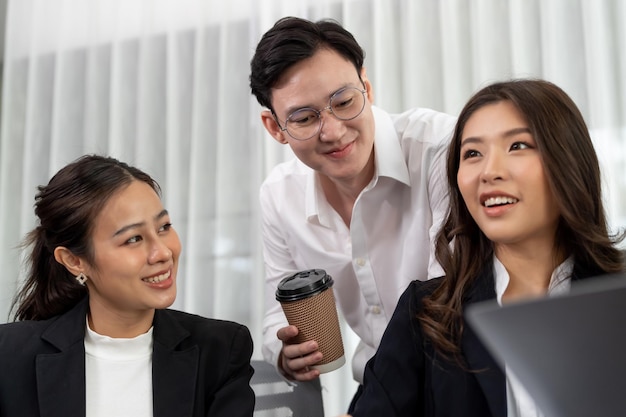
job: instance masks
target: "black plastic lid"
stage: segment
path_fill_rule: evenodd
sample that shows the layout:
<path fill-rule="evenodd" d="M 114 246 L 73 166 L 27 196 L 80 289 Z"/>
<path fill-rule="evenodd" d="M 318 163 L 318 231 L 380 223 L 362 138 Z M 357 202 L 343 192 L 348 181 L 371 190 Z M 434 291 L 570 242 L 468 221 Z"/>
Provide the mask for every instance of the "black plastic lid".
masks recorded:
<path fill-rule="evenodd" d="M 310 270 L 302 271 L 281 280 L 276 291 L 276 299 L 280 302 L 286 302 L 295 301 L 307 298 L 317 294 L 329 288 L 333 285 L 333 280 L 331 276 L 327 274 L 325 270 L 321 269 L 312 269 Z"/>

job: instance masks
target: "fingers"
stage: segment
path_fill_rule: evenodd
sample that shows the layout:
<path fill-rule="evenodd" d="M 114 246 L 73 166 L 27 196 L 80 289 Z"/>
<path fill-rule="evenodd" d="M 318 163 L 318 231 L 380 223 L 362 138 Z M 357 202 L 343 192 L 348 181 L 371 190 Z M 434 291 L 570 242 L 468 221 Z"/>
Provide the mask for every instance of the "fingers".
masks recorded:
<path fill-rule="evenodd" d="M 279 340 L 283 341 L 284 343 L 288 343 L 290 339 L 294 338 L 298 333 L 298 328 L 295 326 L 291 325 L 279 329 L 277 332 L 277 336 Z"/>
<path fill-rule="evenodd" d="M 306 381 L 314 379 L 319 376 L 319 371 L 311 368 L 310 367 L 322 360 L 322 354 L 318 349 L 317 341 L 310 341 L 299 344 L 288 345 L 284 343 L 282 351 L 282 367 L 284 371 L 294 379 L 300 381 Z"/>
<path fill-rule="evenodd" d="M 287 377 L 299 381 L 308 381 L 319 377 L 320 371 L 311 368 L 311 366 L 321 361 L 323 356 L 318 349 L 318 345 L 316 341 L 309 341 L 301 343 L 293 343 L 293 339 L 298 333 L 298 329 L 294 326 L 288 326 L 278 330 L 277 337 L 284 342 L 279 359 L 279 366 Z"/>

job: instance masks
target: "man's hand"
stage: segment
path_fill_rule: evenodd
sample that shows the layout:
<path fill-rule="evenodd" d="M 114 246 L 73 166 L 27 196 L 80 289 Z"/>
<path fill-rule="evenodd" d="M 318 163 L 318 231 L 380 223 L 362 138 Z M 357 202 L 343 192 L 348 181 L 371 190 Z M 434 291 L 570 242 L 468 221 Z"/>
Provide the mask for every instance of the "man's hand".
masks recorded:
<path fill-rule="evenodd" d="M 277 330 L 277 336 L 283 343 L 283 347 L 279 356 L 278 365 L 285 376 L 290 379 L 298 381 L 308 381 L 319 377 L 320 373 L 318 370 L 311 369 L 310 366 L 314 365 L 322 360 L 322 354 L 318 349 L 318 344 L 315 340 L 297 344 L 293 344 L 293 339 L 298 333 L 298 327 L 291 325 Z"/>

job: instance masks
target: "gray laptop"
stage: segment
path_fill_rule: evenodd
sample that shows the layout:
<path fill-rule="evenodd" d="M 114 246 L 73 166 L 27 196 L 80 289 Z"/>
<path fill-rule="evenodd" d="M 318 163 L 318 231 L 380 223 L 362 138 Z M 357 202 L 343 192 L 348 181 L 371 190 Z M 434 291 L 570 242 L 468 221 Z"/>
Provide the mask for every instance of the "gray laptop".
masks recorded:
<path fill-rule="evenodd" d="M 487 347 L 501 364 L 505 362 L 526 388 L 546 417 L 626 417 L 626 274 L 576 282 L 572 283 L 572 291 L 565 295 L 497 306 L 496 302 L 485 302 L 469 306 L 467 310 L 467 320 Z"/>

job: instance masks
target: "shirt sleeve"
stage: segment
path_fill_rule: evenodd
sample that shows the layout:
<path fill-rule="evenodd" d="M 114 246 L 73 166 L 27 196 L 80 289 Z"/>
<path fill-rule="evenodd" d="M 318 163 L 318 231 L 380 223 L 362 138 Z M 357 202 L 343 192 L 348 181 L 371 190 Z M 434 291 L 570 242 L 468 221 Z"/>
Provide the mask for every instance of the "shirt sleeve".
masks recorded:
<path fill-rule="evenodd" d="M 443 144 L 434 149 L 434 155 L 428 179 L 428 192 L 430 209 L 432 214 L 432 224 L 429 230 L 430 250 L 428 269 L 428 279 L 444 275 L 444 272 L 435 257 L 435 250 L 437 235 L 443 226 L 447 216 L 449 208 L 449 195 L 446 170 L 447 146 Z"/>
<path fill-rule="evenodd" d="M 263 322 L 263 338 L 262 353 L 265 360 L 270 363 L 277 365 L 279 354 L 282 348 L 282 342 L 277 338 L 276 333 L 279 329 L 289 325 L 280 304 L 275 298 L 275 291 L 281 279 L 297 272 L 295 263 L 291 255 L 290 249 L 283 234 L 284 232 L 280 226 L 280 213 L 276 205 L 276 199 L 271 194 L 268 187 L 262 186 L 260 193 L 261 223 L 262 232 L 263 254 L 265 266 L 265 283 L 264 287 L 265 299 L 265 314 Z"/>
<path fill-rule="evenodd" d="M 424 354 L 420 327 L 415 317 L 417 313 L 417 298 L 416 287 L 424 282 L 413 282 L 405 291 L 400 298 L 390 322 L 386 329 L 376 354 L 367 363 L 364 375 L 363 391 L 356 403 L 352 415 L 353 417 L 408 416 L 422 416 L 423 404 Z"/>
<path fill-rule="evenodd" d="M 455 128 L 456 118 L 443 113 L 434 113 L 428 131 L 431 143 L 431 147 L 424 162 L 429 164 L 427 181 L 429 205 L 432 216 L 432 224 L 429 230 L 430 249 L 428 269 L 428 279 L 444 275 L 443 270 L 435 258 L 435 246 L 437 235 L 446 220 L 449 208 L 449 191 L 447 177 L 447 158 L 449 145 Z"/>

